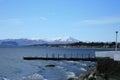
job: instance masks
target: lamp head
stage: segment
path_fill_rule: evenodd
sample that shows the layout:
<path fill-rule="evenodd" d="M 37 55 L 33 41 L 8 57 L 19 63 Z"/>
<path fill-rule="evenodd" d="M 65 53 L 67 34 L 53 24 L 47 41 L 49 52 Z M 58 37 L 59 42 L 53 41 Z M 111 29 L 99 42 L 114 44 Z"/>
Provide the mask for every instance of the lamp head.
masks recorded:
<path fill-rule="evenodd" d="M 116 35 L 118 32 L 119 31 L 116 31 Z"/>

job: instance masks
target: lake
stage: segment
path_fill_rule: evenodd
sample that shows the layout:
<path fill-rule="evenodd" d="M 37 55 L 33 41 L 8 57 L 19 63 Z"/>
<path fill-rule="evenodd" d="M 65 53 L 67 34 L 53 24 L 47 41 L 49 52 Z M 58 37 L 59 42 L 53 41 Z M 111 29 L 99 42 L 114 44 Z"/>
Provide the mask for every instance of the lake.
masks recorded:
<path fill-rule="evenodd" d="M 16 48 L 0 48 L 0 80 L 66 80 L 71 77 L 75 77 L 79 76 L 79 74 L 87 72 L 88 69 L 90 65 L 94 64 L 94 62 L 76 61 L 50 61 L 36 60 L 26 61 L 28 60 L 23 60 L 23 57 L 28 57 L 26 56 L 35 57 L 44 56 L 44 57 L 48 54 L 49 58 L 50 57 L 53 55 L 51 54 L 55 54 L 55 57 L 57 57 L 59 53 L 60 58 L 61 57 L 63 57 L 65 53 L 66 55 L 66 57 L 71 57 L 71 54 L 74 57 L 87 57 L 89 53 L 91 57 L 95 57 L 94 56 L 95 51 L 104 51 L 102 50 L 108 51 L 113 49 L 94 49 L 76 48 L 65 48 L 47 47 L 18 47 Z M 55 65 L 55 67 L 46 67 L 46 65 Z"/>

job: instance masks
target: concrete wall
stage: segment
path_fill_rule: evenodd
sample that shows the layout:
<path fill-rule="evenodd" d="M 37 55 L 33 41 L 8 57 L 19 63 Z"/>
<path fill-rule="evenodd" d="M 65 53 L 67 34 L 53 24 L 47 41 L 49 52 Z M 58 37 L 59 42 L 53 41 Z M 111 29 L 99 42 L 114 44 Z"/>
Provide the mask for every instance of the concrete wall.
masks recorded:
<path fill-rule="evenodd" d="M 95 56 L 98 57 L 108 57 L 115 60 L 116 61 L 120 61 L 120 51 L 97 51 L 96 53 L 95 51 Z"/>
<path fill-rule="evenodd" d="M 120 61 L 120 51 L 118 54 L 117 52 L 114 56 L 114 61 Z"/>

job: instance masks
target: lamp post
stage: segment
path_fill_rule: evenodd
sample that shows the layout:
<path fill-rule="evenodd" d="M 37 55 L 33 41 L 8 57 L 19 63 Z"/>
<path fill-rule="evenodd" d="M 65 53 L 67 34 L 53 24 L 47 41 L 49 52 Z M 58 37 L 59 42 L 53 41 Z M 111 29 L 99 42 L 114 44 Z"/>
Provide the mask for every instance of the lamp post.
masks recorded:
<path fill-rule="evenodd" d="M 117 43 L 118 31 L 116 31 L 116 42 L 115 51 L 117 51 L 117 44 L 119 43 Z"/>

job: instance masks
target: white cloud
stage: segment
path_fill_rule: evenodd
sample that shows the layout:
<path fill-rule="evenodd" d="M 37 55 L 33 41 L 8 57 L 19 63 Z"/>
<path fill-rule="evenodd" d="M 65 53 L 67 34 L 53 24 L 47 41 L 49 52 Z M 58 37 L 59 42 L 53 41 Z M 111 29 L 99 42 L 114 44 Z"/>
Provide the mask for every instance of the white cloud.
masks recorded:
<path fill-rule="evenodd" d="M 20 19 L 14 18 L 10 18 L 12 19 L 4 19 L 0 20 L 0 24 L 7 24 L 10 25 L 8 24 L 13 25 L 18 25 L 23 23 L 24 22 Z"/>
<path fill-rule="evenodd" d="M 45 17 L 40 17 L 40 20 L 47 21 L 45 20 L 49 20 Z"/>
<path fill-rule="evenodd" d="M 4 25 L 19 25 L 27 23 L 32 23 L 30 22 L 34 23 L 35 21 L 35 23 L 41 21 L 45 21 L 49 20 L 45 17 L 35 17 L 31 18 L 16 18 L 2 19 L 0 21 L 0 26 L 1 24 Z"/>
<path fill-rule="evenodd" d="M 107 24 L 120 23 L 120 17 L 107 17 L 109 18 L 104 18 L 96 19 L 86 20 L 80 21 L 80 24 Z"/>

